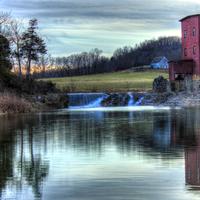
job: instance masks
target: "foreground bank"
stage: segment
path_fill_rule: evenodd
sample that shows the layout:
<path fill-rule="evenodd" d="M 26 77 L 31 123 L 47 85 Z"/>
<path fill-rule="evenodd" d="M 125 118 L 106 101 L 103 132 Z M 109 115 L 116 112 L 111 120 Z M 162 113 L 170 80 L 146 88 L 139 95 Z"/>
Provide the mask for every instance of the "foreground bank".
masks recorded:
<path fill-rule="evenodd" d="M 6 72 L 4 75 L 0 74 L 0 113 L 20 113 L 40 111 L 50 109 L 61 108 L 66 107 L 66 96 L 60 90 L 56 88 L 54 84 L 50 82 L 37 81 L 33 79 L 29 79 L 22 77 L 17 77 L 16 75 L 9 72 Z"/>
<path fill-rule="evenodd" d="M 4 93 L 0 93 L 0 114 L 9 114 L 20 113 L 37 112 L 50 110 L 54 109 L 65 108 L 68 106 L 68 101 L 67 96 L 66 94 L 58 93 L 54 93 L 39 95 L 41 94 L 35 95 L 30 95 L 24 94 L 20 96 L 10 92 L 2 92 Z"/>
<path fill-rule="evenodd" d="M 161 93 L 145 92 L 129 92 L 127 93 L 68 93 L 70 94 L 57 93 L 41 94 L 17 96 L 13 93 L 0 93 L 0 113 L 18 113 L 37 112 L 53 110 L 57 109 L 78 108 L 86 108 L 111 107 L 146 106 L 168 106 L 173 107 L 177 106 L 184 107 L 200 106 L 200 94 L 196 93 L 191 93 L 189 94 L 185 92 L 174 93 L 170 92 Z"/>

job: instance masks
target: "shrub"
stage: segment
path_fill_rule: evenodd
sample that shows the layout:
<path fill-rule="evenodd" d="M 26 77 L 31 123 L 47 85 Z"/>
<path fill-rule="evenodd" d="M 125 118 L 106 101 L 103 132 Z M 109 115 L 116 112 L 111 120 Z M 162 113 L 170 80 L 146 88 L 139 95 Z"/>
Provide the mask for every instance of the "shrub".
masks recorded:
<path fill-rule="evenodd" d="M 21 113 L 30 112 L 31 110 L 31 104 L 24 99 L 16 96 L 15 94 L 7 93 L 0 93 L 0 112 L 5 113 Z"/>
<path fill-rule="evenodd" d="M 43 81 L 37 81 L 33 79 L 18 78 L 16 75 L 10 73 L 9 75 L 3 77 L 3 82 L 6 88 L 9 88 L 20 94 L 41 94 L 54 93 L 58 92 L 58 89 L 56 89 L 55 84 L 54 84 L 50 81 L 45 82 Z"/>
<path fill-rule="evenodd" d="M 5 37 L 0 34 L 0 74 L 2 71 L 6 71 L 11 70 L 12 66 L 10 62 L 10 58 L 9 60 L 10 54 L 10 48 L 8 39 L 5 38 Z"/>

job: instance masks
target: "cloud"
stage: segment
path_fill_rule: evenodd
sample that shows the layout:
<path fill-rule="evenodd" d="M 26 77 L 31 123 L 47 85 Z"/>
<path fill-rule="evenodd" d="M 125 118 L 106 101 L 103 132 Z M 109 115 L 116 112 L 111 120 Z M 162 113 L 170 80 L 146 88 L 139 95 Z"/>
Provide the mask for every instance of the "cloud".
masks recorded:
<path fill-rule="evenodd" d="M 33 17 L 37 17 L 40 22 L 41 32 L 49 38 L 48 43 L 51 52 L 56 55 L 67 54 L 84 50 L 89 50 L 89 48 L 99 47 L 109 54 L 117 47 L 124 45 L 133 45 L 143 40 L 164 35 L 180 35 L 178 20 L 187 15 L 197 13 L 200 8 L 200 4 L 198 0 L 193 0 L 189 1 L 185 0 L 178 0 L 174 1 L 170 0 L 151 0 L 124 0 L 122 1 L 110 0 L 45 0 L 0 0 L 0 6 L 3 10 L 12 11 L 14 16 L 27 19 Z"/>
<path fill-rule="evenodd" d="M 192 12 L 196 7 L 196 5 L 200 5 L 197 1 L 192 0 L 189 2 L 185 0 L 171 1 L 173 0 L 164 0 L 160 1 L 156 0 L 148 1 L 150 0 L 124 0 L 120 2 L 115 1 L 111 0 L 74 0 L 34 0 L 4 0 L 3 3 L 5 7 L 15 10 L 23 15 L 38 15 L 42 17 L 53 17 L 51 18 L 60 17 L 73 17 L 98 18 L 109 18 L 132 19 L 140 20 L 147 19 L 158 19 L 162 17 L 166 18 L 168 12 L 168 18 L 172 17 L 171 13 L 176 13 L 176 15 L 185 15 L 186 12 Z"/>

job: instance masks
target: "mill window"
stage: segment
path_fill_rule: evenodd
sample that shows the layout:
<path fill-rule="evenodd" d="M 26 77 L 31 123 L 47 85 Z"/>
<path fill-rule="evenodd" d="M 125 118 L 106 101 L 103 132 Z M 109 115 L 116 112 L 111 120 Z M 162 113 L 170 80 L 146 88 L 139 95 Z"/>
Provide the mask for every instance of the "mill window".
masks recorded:
<path fill-rule="evenodd" d="M 185 48 L 184 51 L 184 56 L 187 56 L 187 48 Z"/>
<path fill-rule="evenodd" d="M 192 35 L 195 36 L 196 36 L 196 29 L 197 28 L 193 27 Z"/>
<path fill-rule="evenodd" d="M 184 38 L 188 37 L 187 36 L 187 31 L 185 29 L 184 34 Z"/>
<path fill-rule="evenodd" d="M 196 52 L 196 46 L 193 46 L 193 53 L 195 56 Z"/>

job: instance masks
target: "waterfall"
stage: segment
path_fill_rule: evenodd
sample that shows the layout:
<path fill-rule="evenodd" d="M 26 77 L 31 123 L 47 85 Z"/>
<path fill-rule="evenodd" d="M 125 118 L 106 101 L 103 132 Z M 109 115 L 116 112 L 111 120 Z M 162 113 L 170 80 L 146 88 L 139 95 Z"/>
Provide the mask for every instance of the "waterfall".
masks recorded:
<path fill-rule="evenodd" d="M 129 98 L 128 105 L 129 106 L 134 106 L 134 97 L 132 93 L 128 93 Z"/>
<path fill-rule="evenodd" d="M 140 97 L 138 101 L 135 102 L 134 97 L 135 96 L 131 93 L 128 93 L 129 98 L 128 105 L 129 106 L 137 106 L 141 105 L 142 101 L 143 101 L 144 97 Z"/>
<path fill-rule="evenodd" d="M 101 102 L 104 100 L 105 96 L 104 94 L 103 96 L 98 98 L 95 100 L 91 102 L 87 105 L 83 106 L 85 108 L 96 108 L 101 106 Z"/>
<path fill-rule="evenodd" d="M 142 101 L 143 101 L 144 97 L 142 97 L 133 105 L 137 106 L 141 105 Z"/>
<path fill-rule="evenodd" d="M 72 108 L 94 108 L 99 107 L 101 106 L 101 102 L 107 97 L 107 95 L 103 93 L 75 93 L 73 94 L 69 94 L 69 107 Z"/>
<path fill-rule="evenodd" d="M 129 107 L 140 106 L 144 98 L 145 97 L 140 97 L 136 102 L 134 93 L 120 94 L 122 93 L 110 94 L 110 95 L 103 93 L 72 93 L 70 94 L 69 95 L 69 108 L 72 109 L 96 108 L 104 107 Z M 129 102 L 124 104 L 122 103 L 127 102 L 127 98 L 129 98 L 128 101 Z M 117 105 L 116 103 L 117 101 Z"/>

